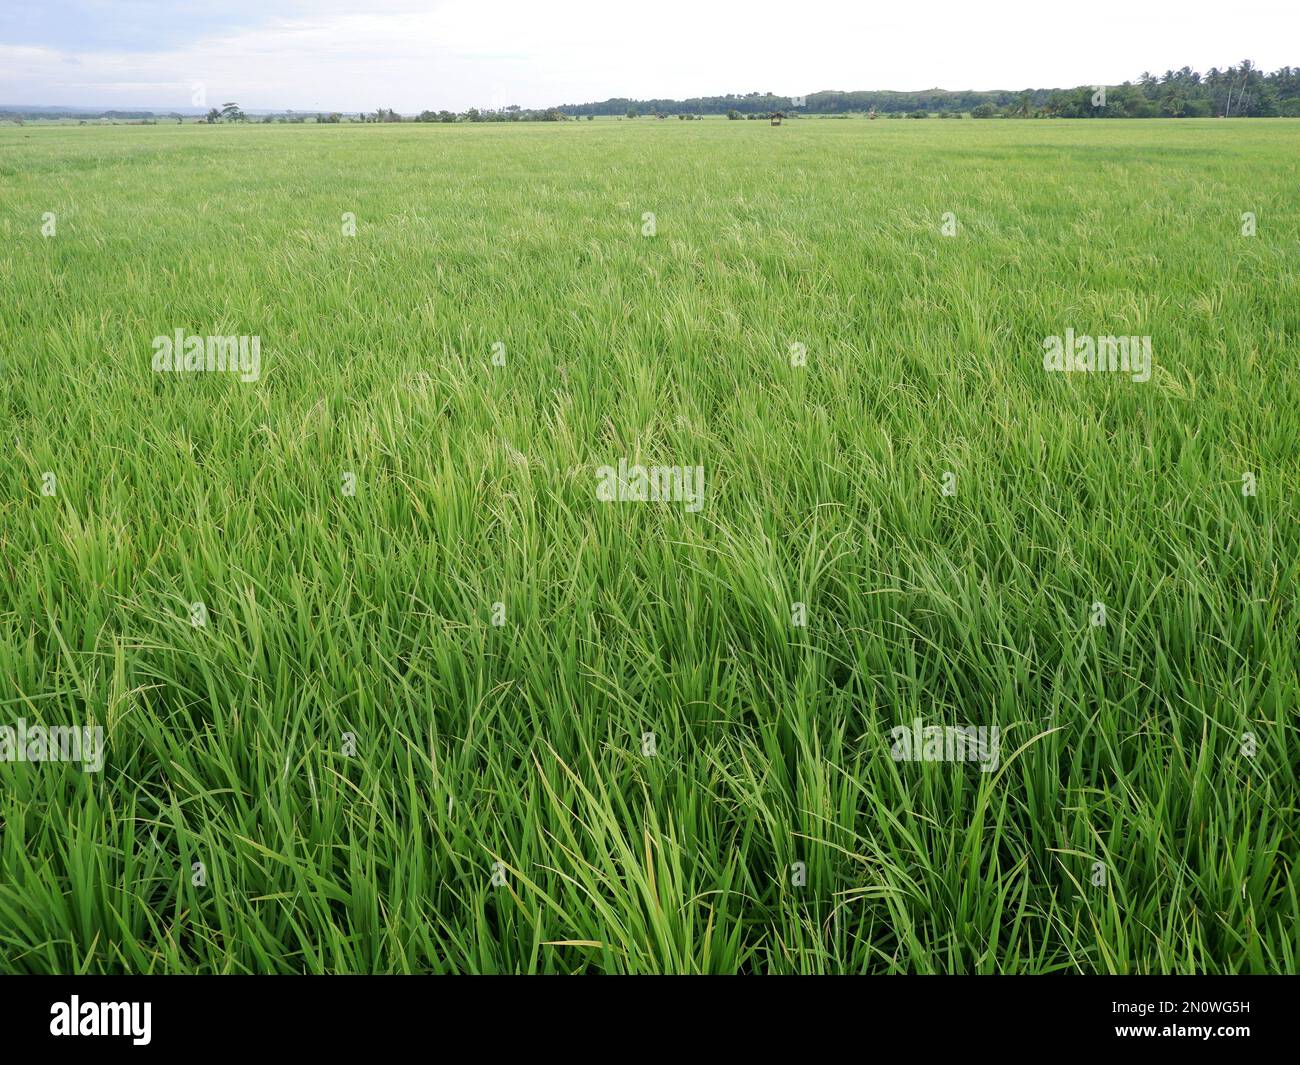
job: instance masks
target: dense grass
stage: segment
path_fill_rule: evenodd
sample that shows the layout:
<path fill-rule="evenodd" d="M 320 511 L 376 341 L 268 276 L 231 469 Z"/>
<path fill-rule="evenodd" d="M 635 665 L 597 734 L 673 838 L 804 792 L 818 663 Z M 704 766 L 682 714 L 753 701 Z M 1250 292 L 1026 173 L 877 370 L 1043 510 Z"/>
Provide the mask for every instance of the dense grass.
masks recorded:
<path fill-rule="evenodd" d="M 1300 957 L 1297 442 L 1300 437 L 1300 122 L 640 122 L 535 126 L 26 128 L 0 131 L 0 722 L 101 723 L 110 740 L 103 773 L 63 764 L 0 763 L 0 970 L 92 972 L 1270 972 L 1295 970 Z M 262 337 L 262 378 L 152 373 L 152 337 L 176 331 Z M 1065 331 L 1152 336 L 1153 377 L 1044 373 L 1041 341 Z M 1001 767 L 894 761 L 889 728 L 912 721 L 1001 727 Z M 620 460 L 705 467 L 706 504 L 598 502 L 596 469 Z"/>

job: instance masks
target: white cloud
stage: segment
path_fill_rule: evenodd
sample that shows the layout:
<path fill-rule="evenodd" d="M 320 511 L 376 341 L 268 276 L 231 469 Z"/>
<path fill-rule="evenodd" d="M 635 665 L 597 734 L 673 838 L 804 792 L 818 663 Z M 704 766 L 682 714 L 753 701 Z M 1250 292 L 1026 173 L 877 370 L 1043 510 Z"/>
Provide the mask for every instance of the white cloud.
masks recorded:
<path fill-rule="evenodd" d="M 1099 0 L 1081 5 L 1047 7 L 1035 0 L 970 5 L 969 0 L 933 0 L 923 8 L 870 9 L 858 0 L 831 0 L 811 7 L 784 0 L 662 0 L 648 8 L 619 6 L 604 0 L 444 0 L 435 4 L 377 0 L 363 12 L 335 0 L 306 5 L 268 1 L 266 19 L 254 29 L 214 34 L 175 49 L 100 51 L 62 47 L 0 46 L 0 101 L 167 107 L 189 106 L 192 81 L 205 81 L 210 98 L 236 99 L 247 108 L 432 109 L 517 103 L 532 106 L 624 96 L 677 96 L 756 91 L 798 94 L 824 89 L 1015 88 L 1115 82 L 1185 64 L 1204 69 L 1250 57 L 1265 69 L 1300 60 L 1282 51 L 1300 39 L 1300 6 L 1269 0 L 1242 0 L 1225 19 L 1221 5 L 1202 0 L 1134 4 L 1129 0 Z M 111 6 L 95 17 L 113 19 Z"/>

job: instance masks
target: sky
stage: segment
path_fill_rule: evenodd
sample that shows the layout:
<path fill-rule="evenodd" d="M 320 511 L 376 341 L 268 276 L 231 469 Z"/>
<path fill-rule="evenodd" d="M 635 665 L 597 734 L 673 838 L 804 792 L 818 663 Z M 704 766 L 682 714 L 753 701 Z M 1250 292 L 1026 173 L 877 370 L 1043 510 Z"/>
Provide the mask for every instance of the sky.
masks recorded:
<path fill-rule="evenodd" d="M 753 92 L 802 95 L 825 89 L 1011 89 L 1112 84 L 1186 65 L 1202 71 L 1249 58 L 1264 70 L 1300 65 L 1300 0 L 1088 0 L 1067 4 L 1030 0 L 928 0 L 923 4 L 836 0 L 807 4 L 784 0 L 657 0 L 647 5 L 598 0 L 238 0 L 203 4 L 185 0 L 0 0 L 0 105 L 55 105 L 166 110 L 236 101 L 246 110 L 286 109 L 354 111 L 534 107 L 626 97 L 671 98 Z"/>

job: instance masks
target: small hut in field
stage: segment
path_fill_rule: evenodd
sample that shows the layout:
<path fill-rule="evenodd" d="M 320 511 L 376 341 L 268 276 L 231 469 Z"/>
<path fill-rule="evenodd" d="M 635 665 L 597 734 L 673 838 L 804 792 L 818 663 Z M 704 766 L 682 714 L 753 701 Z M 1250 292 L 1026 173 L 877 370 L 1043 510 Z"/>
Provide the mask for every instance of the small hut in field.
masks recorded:
<path fill-rule="evenodd" d="M 783 112 L 777 111 L 772 112 L 770 117 L 772 126 L 780 126 L 784 117 Z"/>

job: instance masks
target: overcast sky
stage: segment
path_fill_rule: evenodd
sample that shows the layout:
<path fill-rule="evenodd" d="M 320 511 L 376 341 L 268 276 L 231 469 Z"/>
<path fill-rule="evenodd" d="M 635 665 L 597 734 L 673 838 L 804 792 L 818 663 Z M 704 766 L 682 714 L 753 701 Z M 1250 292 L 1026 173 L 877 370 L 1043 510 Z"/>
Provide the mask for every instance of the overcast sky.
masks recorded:
<path fill-rule="evenodd" d="M 823 89 L 1019 88 L 1111 84 L 1186 64 L 1203 71 L 1251 57 L 1263 69 L 1300 64 L 1300 0 L 1078 0 L 927 0 L 923 3 L 870 4 L 868 0 L 743 0 L 656 0 L 648 4 L 620 4 L 615 0 L 246 0 L 199 4 L 188 0 L 0 0 L 0 104 L 64 104 L 106 108 L 189 108 L 195 82 L 203 83 L 209 104 L 235 100 L 247 109 L 417 110 L 577 103 L 614 97 L 678 97 L 759 91 L 795 96 Z"/>

